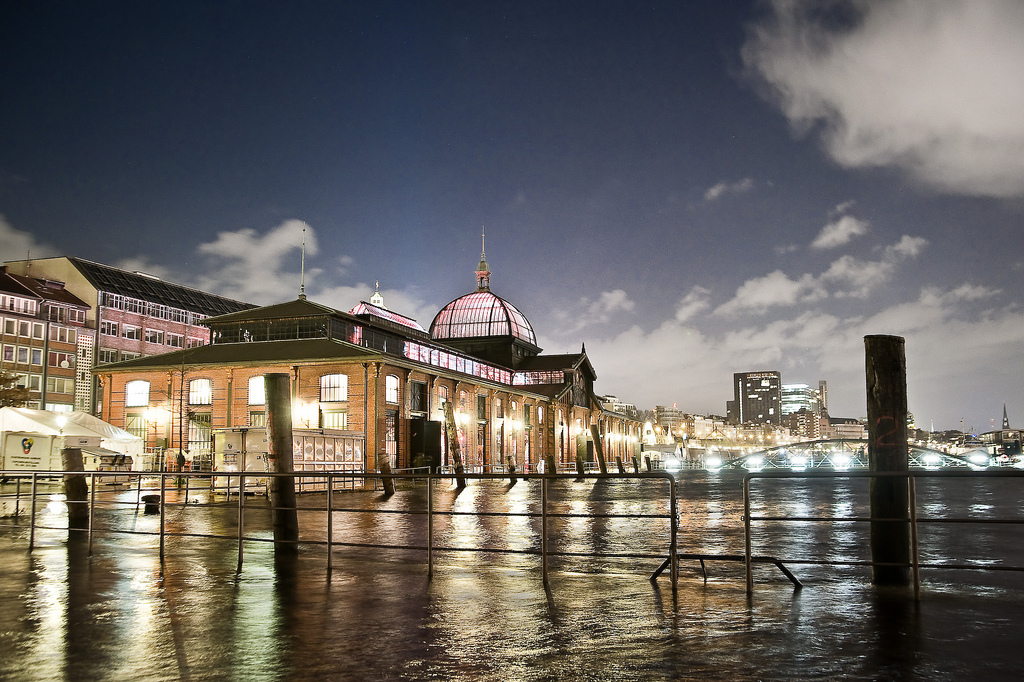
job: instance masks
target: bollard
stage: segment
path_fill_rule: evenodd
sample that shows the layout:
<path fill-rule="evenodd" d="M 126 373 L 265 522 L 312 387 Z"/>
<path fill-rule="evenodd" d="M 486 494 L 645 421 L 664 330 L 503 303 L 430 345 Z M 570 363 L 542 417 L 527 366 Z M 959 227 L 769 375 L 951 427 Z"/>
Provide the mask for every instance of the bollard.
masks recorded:
<path fill-rule="evenodd" d="M 869 469 L 878 472 L 907 472 L 909 468 L 907 433 L 907 397 L 905 343 L 903 337 L 882 335 L 865 336 Z M 869 490 L 871 517 L 875 519 L 901 519 L 897 521 L 871 521 L 870 526 L 870 546 L 873 563 L 906 564 L 901 566 L 873 566 L 873 581 L 877 584 L 908 585 L 910 581 L 909 479 L 905 477 L 877 477 L 871 479 Z"/>
<path fill-rule="evenodd" d="M 390 496 L 395 494 L 395 488 L 394 479 L 390 477 L 392 472 L 386 453 L 378 453 L 378 459 L 379 463 L 378 470 L 383 476 L 382 481 L 385 496 Z"/>
<path fill-rule="evenodd" d="M 515 475 L 516 471 L 516 467 L 515 460 L 511 455 L 507 457 L 508 464 L 508 468 L 510 476 L 510 483 L 514 485 L 518 481 Z"/>
<path fill-rule="evenodd" d="M 159 513 L 161 496 L 158 494 L 148 494 L 140 497 L 144 506 L 143 510 L 145 514 L 154 514 Z"/>

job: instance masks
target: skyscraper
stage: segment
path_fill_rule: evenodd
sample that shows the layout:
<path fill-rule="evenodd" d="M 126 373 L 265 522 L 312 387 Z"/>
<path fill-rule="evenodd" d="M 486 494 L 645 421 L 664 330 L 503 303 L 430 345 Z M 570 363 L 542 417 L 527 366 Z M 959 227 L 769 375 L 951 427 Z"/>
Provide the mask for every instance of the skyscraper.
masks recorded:
<path fill-rule="evenodd" d="M 767 423 L 780 425 L 782 420 L 782 402 L 781 375 L 776 371 L 736 373 L 733 380 L 734 398 L 730 406 L 731 417 L 739 423 Z"/>

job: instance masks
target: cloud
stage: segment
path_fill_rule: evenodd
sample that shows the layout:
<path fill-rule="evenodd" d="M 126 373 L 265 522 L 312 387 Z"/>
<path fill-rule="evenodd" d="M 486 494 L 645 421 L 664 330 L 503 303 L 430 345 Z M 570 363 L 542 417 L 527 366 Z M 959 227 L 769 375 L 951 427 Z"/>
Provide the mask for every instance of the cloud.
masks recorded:
<path fill-rule="evenodd" d="M 607 323 L 615 317 L 617 313 L 629 312 L 634 309 L 635 303 L 622 288 L 603 292 L 595 300 L 585 297 L 580 298 L 578 305 L 569 310 L 556 311 L 555 316 L 566 326 L 558 333 L 562 335 L 571 335 L 588 326 Z"/>
<path fill-rule="evenodd" d="M 301 252 L 304 238 L 306 258 L 314 256 L 319 252 L 314 230 L 301 220 L 288 220 L 262 235 L 251 229 L 242 229 L 232 232 L 219 232 L 214 241 L 202 244 L 196 250 L 207 259 L 206 267 L 202 268 L 203 274 L 197 281 L 198 288 L 247 302 L 265 304 L 281 302 L 290 291 L 298 296 L 301 277 Z M 307 291 L 322 272 L 320 268 L 307 267 L 304 278 Z"/>
<path fill-rule="evenodd" d="M 807 273 L 795 279 L 779 270 L 746 281 L 737 290 L 733 298 L 716 309 L 715 314 L 721 316 L 741 314 L 764 314 L 770 309 L 814 302 L 829 298 L 866 298 L 873 290 L 889 281 L 897 271 L 899 264 L 920 254 L 929 242 L 925 238 L 904 235 L 897 243 L 884 248 L 878 260 L 865 260 L 845 255 L 833 261 L 825 271 L 818 276 Z"/>
<path fill-rule="evenodd" d="M 818 131 L 828 154 L 843 167 L 889 167 L 901 169 L 920 182 L 949 193 L 1001 197 L 1024 196 L 1024 80 L 1020 76 L 1020 64 L 1024 63 L 1024 5 L 1018 0 L 896 0 L 888 2 L 840 1 L 824 5 L 814 0 L 773 0 L 769 17 L 751 27 L 741 54 L 750 74 L 757 80 L 799 133 Z"/>
<path fill-rule="evenodd" d="M 1024 403 L 1024 368 L 1018 360 L 1024 352 L 1024 314 L 1011 305 L 978 311 L 979 302 L 996 303 L 1002 292 L 968 283 L 950 288 L 925 287 L 913 298 L 882 308 L 868 316 L 842 316 L 816 311 L 802 311 L 796 315 L 712 331 L 688 320 L 669 319 L 648 330 L 635 326 L 606 338 L 586 338 L 587 352 L 599 373 L 596 390 L 614 394 L 647 407 L 677 402 L 682 410 L 700 414 L 724 414 L 726 401 L 732 398 L 730 379 L 734 372 L 773 369 L 782 372 L 784 382 L 828 380 L 832 415 L 860 418 L 865 415 L 864 337 L 873 334 L 894 334 L 906 338 L 909 406 L 921 424 L 933 419 L 937 428 L 955 428 L 967 408 L 967 425 L 986 426 L 988 412 L 997 417 L 1003 401 Z"/>
<path fill-rule="evenodd" d="M 726 194 L 739 194 L 747 192 L 753 189 L 754 183 L 753 178 L 745 178 L 735 182 L 722 181 L 709 188 L 704 195 L 705 200 L 710 201 L 714 201 Z"/>
<path fill-rule="evenodd" d="M 4 260 L 19 260 L 26 259 L 30 254 L 32 258 L 52 257 L 58 254 L 55 248 L 47 244 L 38 242 L 32 234 L 17 229 L 7 222 L 3 215 L 0 215 L 0 251 L 3 255 Z"/>
<path fill-rule="evenodd" d="M 709 300 L 710 290 L 699 286 L 694 286 L 689 293 L 681 299 L 676 309 L 675 320 L 680 323 L 687 322 L 698 314 L 706 310 L 710 307 Z"/>
<path fill-rule="evenodd" d="M 868 229 L 868 223 L 849 215 L 845 215 L 826 225 L 811 243 L 811 248 L 818 249 L 832 249 L 846 244 L 856 237 L 865 234 Z"/>
<path fill-rule="evenodd" d="M 825 298 L 827 294 L 812 275 L 806 274 L 795 280 L 790 278 L 779 269 L 762 277 L 750 279 L 738 288 L 733 299 L 717 308 L 714 314 L 721 315 L 730 315 L 742 312 L 764 313 L 770 308 L 780 306 L 791 306 L 798 303 L 815 301 Z"/>

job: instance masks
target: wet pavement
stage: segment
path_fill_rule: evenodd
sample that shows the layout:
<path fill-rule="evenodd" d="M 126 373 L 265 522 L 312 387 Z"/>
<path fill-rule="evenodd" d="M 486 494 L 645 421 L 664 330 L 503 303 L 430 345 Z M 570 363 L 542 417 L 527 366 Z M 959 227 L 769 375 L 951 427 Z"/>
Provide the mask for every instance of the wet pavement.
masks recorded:
<path fill-rule="evenodd" d="M 241 571 L 234 540 L 180 535 L 168 538 L 162 566 L 155 535 L 97 533 L 91 557 L 85 540 L 57 528 L 37 530 L 35 550 L 27 551 L 28 523 L 0 528 L 0 680 L 363 680 L 402 679 L 491 680 L 1022 679 L 1024 574 L 1003 572 L 926 571 L 919 604 L 909 589 L 872 587 L 867 567 L 789 564 L 806 586 L 798 591 L 772 566 L 758 566 L 754 596 L 748 600 L 740 564 L 709 561 L 707 582 L 695 561 L 682 561 L 675 591 L 666 574 L 653 583 L 647 579 L 668 543 L 667 519 L 599 516 L 616 513 L 661 513 L 668 509 L 663 490 L 632 482 L 568 481 L 549 498 L 551 510 L 596 516 L 555 518 L 549 530 L 552 549 L 573 554 L 552 558 L 548 586 L 542 582 L 539 556 L 515 553 L 438 551 L 432 578 L 428 578 L 424 550 L 336 546 L 328 574 L 325 546 L 308 542 L 293 560 L 275 560 L 271 543 L 247 541 Z M 461 493 L 442 483 L 434 492 L 435 509 L 486 512 L 489 516 L 435 516 L 435 543 L 443 547 L 537 551 L 540 519 L 500 515 L 537 510 L 539 482 L 474 481 Z M 680 477 L 680 552 L 740 553 L 743 543 L 738 475 L 695 472 Z M 797 559 L 863 560 L 866 529 L 856 524 L 798 524 L 758 529 L 755 552 Z M 921 540 L 926 559 L 991 557 L 997 562 L 1024 564 L 1020 526 L 928 526 Z M 857 515 L 865 485 L 847 482 L 826 487 L 788 483 L 758 492 L 754 510 Z M 426 517 L 419 514 L 335 514 L 335 539 L 356 545 L 381 541 L 411 546 L 424 545 Z M 953 490 L 923 487 L 922 509 L 991 514 L 1022 503 L 1017 483 L 970 483 Z M 186 533 L 234 533 L 238 510 L 231 504 L 168 507 L 167 529 Z M 334 504 L 354 509 L 421 510 L 426 496 L 421 485 L 384 499 L 378 491 L 337 494 Z M 160 520 L 129 505 L 98 509 L 97 528 L 152 532 Z M 271 538 L 265 498 L 247 498 L 245 526 L 253 538 Z M 326 538 L 323 516 L 309 511 L 299 518 L 305 542 Z M 650 555 L 650 559 L 580 556 L 588 553 Z M 40 511 L 40 524 L 58 526 L 60 517 Z M 323 505 L 324 495 L 305 495 L 301 505 Z M 134 502 L 137 493 L 126 490 L 106 497 Z M 205 491 L 189 496 L 205 504 Z M 185 497 L 171 490 L 168 503 Z"/>

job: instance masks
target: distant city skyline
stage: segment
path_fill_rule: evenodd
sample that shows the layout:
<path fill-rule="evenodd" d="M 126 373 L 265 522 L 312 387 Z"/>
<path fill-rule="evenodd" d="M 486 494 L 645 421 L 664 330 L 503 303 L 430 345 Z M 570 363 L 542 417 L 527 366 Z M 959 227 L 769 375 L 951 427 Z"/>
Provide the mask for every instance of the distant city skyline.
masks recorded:
<path fill-rule="evenodd" d="M 1012 0 L 855 2 L 665 2 L 368 3 L 173 3 L 58 4 L 20 3 L 6 8 L 0 30 L 4 51 L 0 82 L 0 255 L 6 260 L 67 254 L 153 275 L 257 305 L 293 299 L 298 294 L 302 239 L 306 240 L 305 291 L 310 299 L 345 311 L 371 295 L 377 280 L 389 307 L 426 325 L 443 305 L 474 287 L 481 227 L 486 226 L 492 290 L 524 311 L 546 353 L 576 352 L 583 342 L 598 372 L 596 389 L 642 407 L 676 403 L 691 413 L 716 414 L 732 396 L 733 373 L 776 369 L 787 383 L 829 381 L 830 413 L 853 417 L 865 415 L 863 336 L 894 333 L 906 338 L 910 410 L 921 424 L 980 431 L 1024 413 L 1024 243 L 1024 78 L 1024 4 Z"/>

